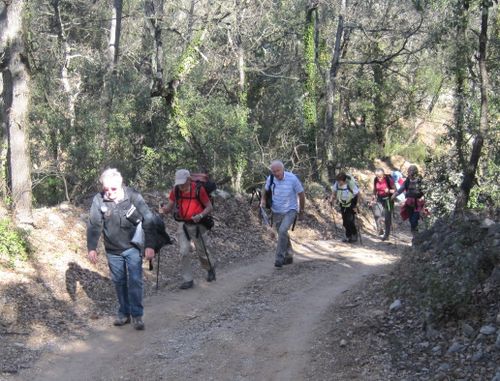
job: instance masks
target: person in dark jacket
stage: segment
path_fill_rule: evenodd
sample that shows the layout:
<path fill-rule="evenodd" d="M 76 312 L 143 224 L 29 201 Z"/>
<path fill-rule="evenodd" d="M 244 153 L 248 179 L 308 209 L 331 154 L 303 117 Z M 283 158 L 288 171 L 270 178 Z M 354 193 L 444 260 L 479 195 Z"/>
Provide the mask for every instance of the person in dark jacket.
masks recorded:
<path fill-rule="evenodd" d="M 408 176 L 403 184 L 391 197 L 393 201 L 400 193 L 405 192 L 405 203 L 401 210 L 401 215 L 404 220 L 409 219 L 412 234 L 416 234 L 418 231 L 418 224 L 420 217 L 420 212 L 424 207 L 425 201 L 422 183 L 422 178 L 419 174 L 418 169 L 414 164 L 408 167 Z"/>
<path fill-rule="evenodd" d="M 97 247 L 99 239 L 102 233 L 104 237 L 104 246 L 112 279 L 115 286 L 119 305 L 118 313 L 113 325 L 122 326 L 132 321 L 134 328 L 142 331 L 145 327 L 143 320 L 143 281 L 141 248 L 145 246 L 144 253 L 146 259 L 154 259 L 154 245 L 156 237 L 153 215 L 141 195 L 131 188 L 124 186 L 122 176 L 118 170 L 111 168 L 104 171 L 101 176 L 102 191 L 94 196 L 87 226 L 87 238 L 88 258 L 94 265 L 98 258 Z"/>

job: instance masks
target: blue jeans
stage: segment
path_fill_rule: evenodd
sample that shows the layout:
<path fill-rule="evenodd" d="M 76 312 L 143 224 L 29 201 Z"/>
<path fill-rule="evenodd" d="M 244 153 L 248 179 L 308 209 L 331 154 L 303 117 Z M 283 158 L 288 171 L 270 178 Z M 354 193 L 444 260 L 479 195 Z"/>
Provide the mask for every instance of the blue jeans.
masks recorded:
<path fill-rule="evenodd" d="M 289 251 L 290 245 L 291 247 L 288 231 L 292 226 L 296 216 L 297 212 L 295 210 L 291 210 L 284 214 L 274 213 L 273 218 L 276 228 L 278 232 L 278 240 L 275 261 L 283 262 L 286 257 L 291 257 Z"/>
<path fill-rule="evenodd" d="M 112 280 L 115 286 L 116 291 L 119 304 L 119 308 L 118 312 L 119 316 L 127 317 L 131 315 L 133 317 L 139 317 L 143 316 L 143 307 L 142 303 L 143 295 L 142 260 L 139 250 L 135 247 L 126 250 L 119 255 L 110 254 L 106 253 L 107 258 Z"/>

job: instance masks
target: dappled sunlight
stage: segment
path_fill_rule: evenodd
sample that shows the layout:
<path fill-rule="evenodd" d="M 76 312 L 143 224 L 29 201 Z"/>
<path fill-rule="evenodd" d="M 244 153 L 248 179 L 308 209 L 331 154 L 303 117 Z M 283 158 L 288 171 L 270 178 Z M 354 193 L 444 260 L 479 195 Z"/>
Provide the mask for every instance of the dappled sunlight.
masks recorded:
<path fill-rule="evenodd" d="M 331 241 L 315 241 L 303 243 L 293 240 L 293 247 L 296 254 L 296 258 L 307 261 L 317 260 L 337 262 L 347 260 L 361 264 L 371 266 L 377 266 L 383 264 L 388 264 L 395 261 L 397 257 L 382 250 L 375 250 L 372 248 L 367 248 L 357 245 L 346 247 L 346 245 Z"/>

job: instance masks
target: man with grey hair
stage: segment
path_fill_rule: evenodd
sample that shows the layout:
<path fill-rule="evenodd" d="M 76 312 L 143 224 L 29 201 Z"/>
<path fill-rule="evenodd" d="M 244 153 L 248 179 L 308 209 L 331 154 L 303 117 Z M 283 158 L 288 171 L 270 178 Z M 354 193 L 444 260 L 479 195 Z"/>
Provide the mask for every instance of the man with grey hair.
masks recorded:
<path fill-rule="evenodd" d="M 275 267 L 281 268 L 284 265 L 293 264 L 293 253 L 288 232 L 296 219 L 297 215 L 301 218 L 303 214 L 305 203 L 305 195 L 303 187 L 298 177 L 291 172 L 285 171 L 284 164 L 278 160 L 273 160 L 270 165 L 271 175 L 266 179 L 265 190 L 262 194 L 261 203 L 261 207 L 265 207 L 268 198 L 272 198 L 271 208 L 273 216 L 273 221 L 278 232 L 278 239 L 275 260 Z"/>
<path fill-rule="evenodd" d="M 141 330 L 145 328 L 143 320 L 143 281 L 141 247 L 133 239 L 139 224 L 144 230 L 145 259 L 154 259 L 154 246 L 156 235 L 153 219 L 153 215 L 141 195 L 131 188 L 124 186 L 122 176 L 117 169 L 111 168 L 104 171 L 101 176 L 102 191 L 95 195 L 91 206 L 87 230 L 87 238 L 88 258 L 93 264 L 97 263 L 98 256 L 97 249 L 98 241 L 102 232 L 104 239 L 104 246 L 112 279 L 115 286 L 119 307 L 117 316 L 113 324 L 117 326 L 123 326 L 131 321 L 135 329 Z"/>

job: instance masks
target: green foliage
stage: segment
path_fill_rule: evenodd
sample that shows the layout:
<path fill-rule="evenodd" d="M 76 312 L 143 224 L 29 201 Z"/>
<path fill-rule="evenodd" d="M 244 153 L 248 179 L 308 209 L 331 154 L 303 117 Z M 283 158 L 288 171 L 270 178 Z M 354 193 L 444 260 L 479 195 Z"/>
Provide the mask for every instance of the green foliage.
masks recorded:
<path fill-rule="evenodd" d="M 28 261 L 30 249 L 27 237 L 27 232 L 21 229 L 15 228 L 8 219 L 2 219 L 0 222 L 0 264 L 15 269 L 16 263 Z"/>

